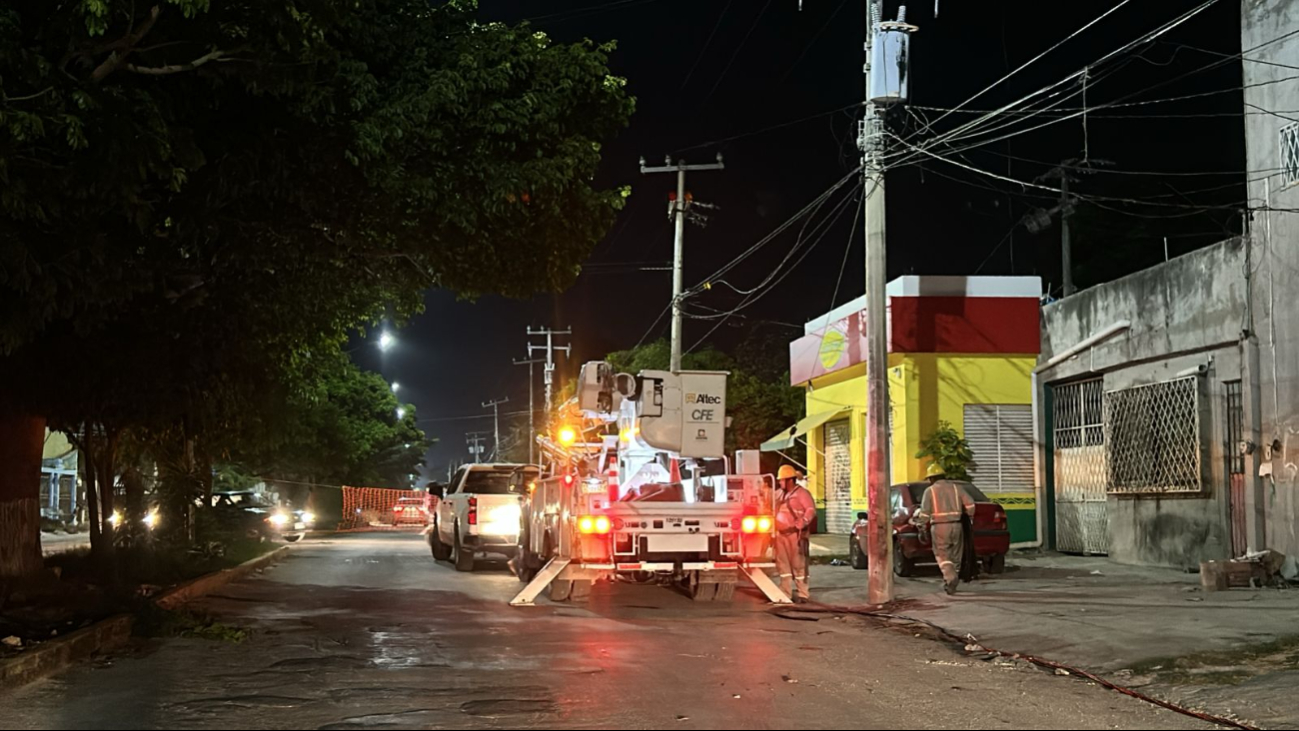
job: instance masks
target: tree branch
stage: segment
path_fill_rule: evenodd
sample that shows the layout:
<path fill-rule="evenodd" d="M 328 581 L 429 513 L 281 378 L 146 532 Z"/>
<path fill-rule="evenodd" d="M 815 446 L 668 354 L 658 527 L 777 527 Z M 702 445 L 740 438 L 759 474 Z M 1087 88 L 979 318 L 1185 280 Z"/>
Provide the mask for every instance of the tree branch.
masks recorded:
<path fill-rule="evenodd" d="M 12 97 L 0 95 L 0 99 L 7 103 L 10 102 L 14 102 L 25 101 L 37 98 L 53 91 L 54 87 L 51 86 L 33 94 L 22 96 Z"/>
<path fill-rule="evenodd" d="M 161 12 L 161 7 L 156 5 L 151 8 L 149 16 L 140 26 L 138 30 L 130 31 L 122 38 L 101 50 L 117 49 L 92 72 L 91 79 L 95 82 L 100 82 L 116 71 L 123 64 L 134 48 L 151 30 L 157 22 Z"/>
<path fill-rule="evenodd" d="M 132 64 L 125 64 L 124 68 L 130 72 L 144 75 L 163 76 L 192 71 L 210 62 L 236 60 L 225 57 L 240 52 L 241 48 L 232 51 L 220 50 L 213 51 L 188 63 L 167 65 L 157 67 L 139 66 Z"/>

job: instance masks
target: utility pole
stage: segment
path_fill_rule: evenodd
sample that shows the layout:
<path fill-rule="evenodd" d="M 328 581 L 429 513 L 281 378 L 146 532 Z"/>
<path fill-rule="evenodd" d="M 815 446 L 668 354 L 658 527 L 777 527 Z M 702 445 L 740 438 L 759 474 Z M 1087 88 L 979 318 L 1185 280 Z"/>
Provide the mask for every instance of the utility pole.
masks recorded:
<path fill-rule="evenodd" d="M 529 425 L 529 434 L 528 438 L 529 452 L 529 464 L 536 464 L 535 455 L 536 432 L 535 427 L 534 371 L 533 366 L 537 364 L 546 363 L 543 359 L 530 359 L 512 361 L 514 365 L 528 365 L 529 397 L 528 407 Z"/>
<path fill-rule="evenodd" d="M 693 171 L 718 171 L 724 169 L 723 156 L 718 152 L 716 163 L 690 165 L 681 159 L 674 165 L 670 155 L 666 159 L 663 167 L 647 167 L 643 157 L 640 161 L 642 174 L 668 173 L 676 172 L 678 181 L 676 194 L 670 197 L 669 216 L 675 221 L 675 239 L 673 263 L 673 278 L 670 370 L 675 373 L 681 371 L 682 345 L 682 295 L 684 287 L 684 250 L 685 224 L 689 209 L 695 205 L 686 189 L 686 173 Z"/>
<path fill-rule="evenodd" d="M 493 410 L 494 424 L 494 449 L 495 461 L 499 461 L 501 457 L 500 452 L 499 405 L 509 402 L 509 398 L 504 398 L 482 403 L 483 409 L 490 408 Z"/>
<path fill-rule="evenodd" d="M 471 432 L 466 434 L 466 441 L 470 454 L 474 455 L 474 463 L 481 463 L 481 456 L 485 449 L 482 444 L 485 440 L 486 436 L 486 432 Z"/>
<path fill-rule="evenodd" d="M 867 448 L 869 603 L 876 605 L 888 604 L 894 600 L 892 523 L 890 508 L 889 412 L 891 408 L 888 389 L 887 274 L 885 182 L 884 160 L 885 144 L 884 107 L 906 103 L 910 66 L 909 37 L 917 28 L 906 23 L 906 7 L 900 6 L 896 22 L 882 22 L 880 0 L 868 0 L 865 52 L 866 102 L 858 143 L 863 155 L 864 226 L 866 241 L 867 345 Z"/>
<path fill-rule="evenodd" d="M 546 353 L 545 360 L 544 377 L 546 409 L 548 416 L 552 408 L 553 394 L 553 376 L 555 368 L 554 357 L 556 351 L 562 352 L 567 356 L 571 356 L 571 345 L 558 346 L 554 344 L 554 335 L 571 336 L 572 332 L 571 327 L 563 330 L 553 330 L 549 328 L 534 329 L 529 326 L 526 333 L 530 336 L 542 336 L 546 338 L 545 345 L 539 345 L 529 342 L 528 347 L 529 358 L 537 351 L 542 351 Z"/>
<path fill-rule="evenodd" d="M 1063 286 L 1063 297 L 1070 297 L 1076 292 L 1073 276 L 1070 222 L 1069 175 L 1062 167 L 1060 176 L 1061 194 L 1061 243 Z"/>

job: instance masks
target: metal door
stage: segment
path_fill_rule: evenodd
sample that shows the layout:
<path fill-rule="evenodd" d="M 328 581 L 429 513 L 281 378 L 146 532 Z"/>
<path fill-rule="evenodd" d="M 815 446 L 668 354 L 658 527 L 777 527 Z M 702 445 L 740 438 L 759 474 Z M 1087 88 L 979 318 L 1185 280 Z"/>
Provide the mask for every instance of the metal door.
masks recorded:
<path fill-rule="evenodd" d="M 1053 386 L 1054 429 L 1053 434 L 1056 529 L 1056 548 L 1062 552 L 1105 555 L 1109 550 L 1107 471 L 1103 417 L 1103 391 L 1101 378 Z"/>
<path fill-rule="evenodd" d="M 826 516 L 827 532 L 834 534 L 848 534 L 855 520 L 852 508 L 851 422 L 846 419 L 825 424 L 826 496 Z"/>
<path fill-rule="evenodd" d="M 1245 555 L 1249 550 L 1247 533 L 1248 525 L 1246 501 L 1245 457 L 1240 448 L 1244 440 L 1244 416 L 1242 382 L 1237 380 L 1225 383 L 1227 404 L 1226 413 L 1226 442 L 1224 448 L 1229 486 L 1231 536 L 1233 556 L 1239 557 Z"/>

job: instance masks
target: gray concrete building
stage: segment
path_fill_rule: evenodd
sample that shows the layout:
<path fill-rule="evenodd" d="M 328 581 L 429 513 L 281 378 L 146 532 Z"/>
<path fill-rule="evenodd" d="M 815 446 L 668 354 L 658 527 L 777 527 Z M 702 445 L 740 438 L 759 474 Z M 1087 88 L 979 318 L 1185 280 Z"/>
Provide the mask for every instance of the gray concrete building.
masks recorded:
<path fill-rule="evenodd" d="M 1299 556 L 1299 296 L 1299 32 L 1299 2 L 1292 0 L 1242 0 L 1242 69 L 1247 156 L 1248 216 L 1243 239 L 1225 242 L 1047 306 L 1043 318 L 1043 350 L 1037 374 L 1038 477 L 1047 507 L 1048 536 L 1053 546 L 1069 552 L 1104 553 L 1127 563 L 1184 566 L 1264 548 Z"/>
<path fill-rule="evenodd" d="M 1253 210 L 1250 233 L 1249 266 L 1254 273 L 1250 300 L 1251 328 L 1246 357 L 1256 373 L 1246 397 L 1248 441 L 1258 446 L 1248 459 L 1251 545 L 1265 545 L 1293 556 L 1299 554 L 1299 514 L 1295 498 L 1299 487 L 1299 301 L 1299 71 L 1299 3 L 1283 0 L 1242 0 L 1242 43 L 1249 204 Z"/>

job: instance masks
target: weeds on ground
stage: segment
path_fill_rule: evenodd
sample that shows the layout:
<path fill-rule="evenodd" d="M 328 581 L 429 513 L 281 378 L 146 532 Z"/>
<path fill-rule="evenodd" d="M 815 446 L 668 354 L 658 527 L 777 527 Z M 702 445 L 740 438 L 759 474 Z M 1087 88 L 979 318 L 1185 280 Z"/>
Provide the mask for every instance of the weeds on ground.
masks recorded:
<path fill-rule="evenodd" d="M 1299 670 L 1299 634 L 1225 651 L 1208 651 L 1175 658 L 1158 659 L 1141 662 L 1131 668 L 1133 674 L 1153 676 L 1157 682 L 1169 685 L 1238 685 L 1258 675 L 1270 672 Z"/>
<path fill-rule="evenodd" d="M 187 609 L 175 610 L 163 610 L 150 602 L 138 611 L 135 629 L 136 636 L 156 638 L 173 637 L 191 638 L 236 644 L 244 642 L 249 636 L 249 630 L 224 624 L 207 615 Z"/>

